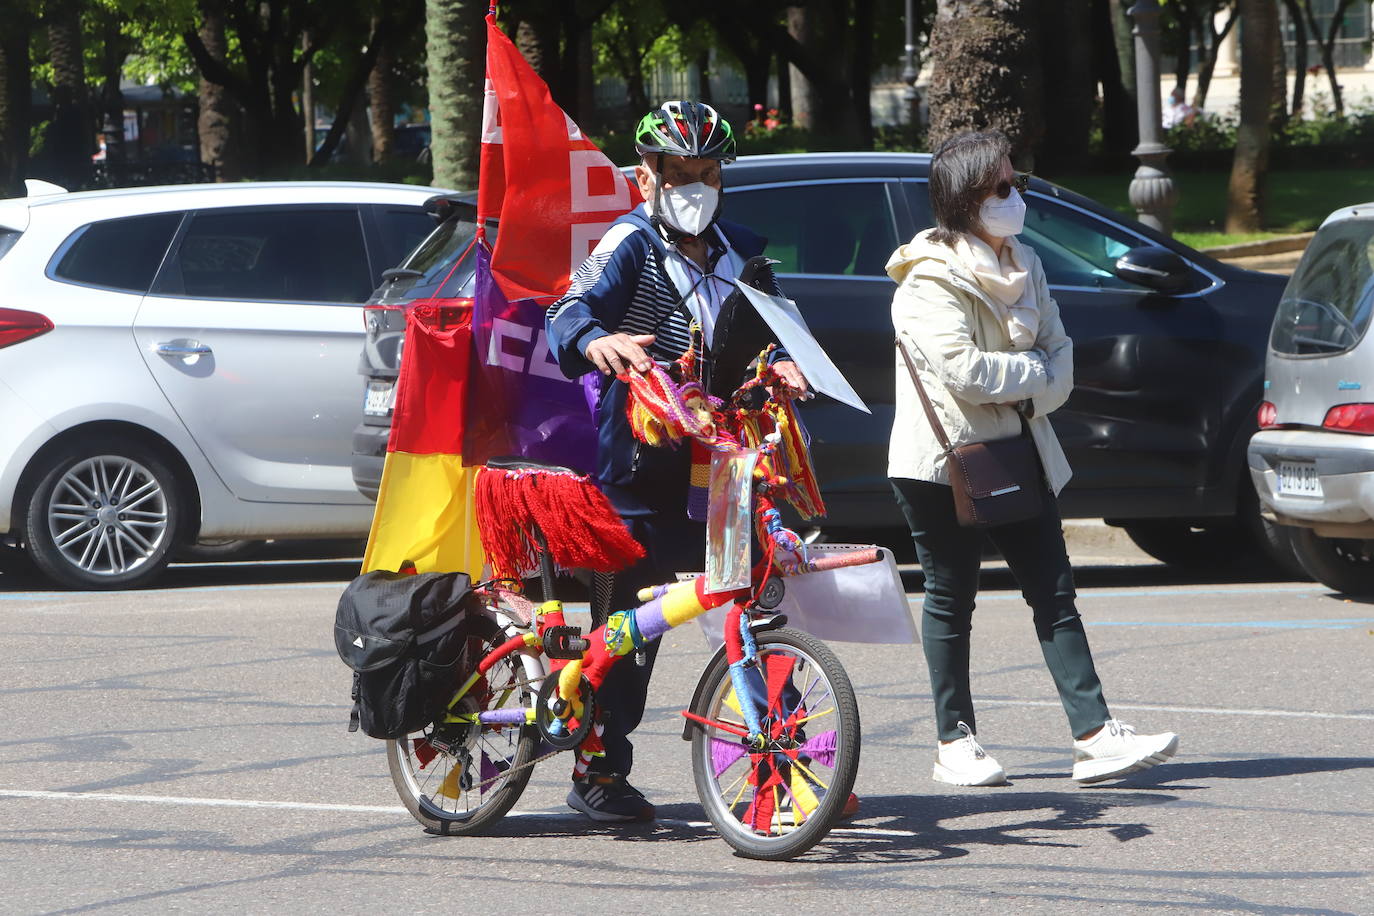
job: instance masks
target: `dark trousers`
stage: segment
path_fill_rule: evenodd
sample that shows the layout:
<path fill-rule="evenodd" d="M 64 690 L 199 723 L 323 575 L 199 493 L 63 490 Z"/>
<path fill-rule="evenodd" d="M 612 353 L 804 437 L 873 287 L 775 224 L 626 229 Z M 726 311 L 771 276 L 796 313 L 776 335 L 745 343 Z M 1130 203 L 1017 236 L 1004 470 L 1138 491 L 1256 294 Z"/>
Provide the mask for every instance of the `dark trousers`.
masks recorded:
<path fill-rule="evenodd" d="M 638 564 L 611 577 L 607 593 L 593 598 L 594 624 L 599 625 L 606 613 L 637 607 L 641 603 L 635 595 L 640 588 L 672 581 L 677 572 L 700 571 L 704 567 L 705 525 L 687 520 L 684 511 L 623 518 L 632 535 L 646 548 L 646 556 Z M 606 754 L 591 761 L 589 771 L 628 775 L 633 765 L 633 746 L 629 736 L 641 721 L 646 704 L 648 688 L 660 642 L 655 639 L 645 648 L 645 665 L 637 665 L 633 653 L 618 659 L 609 671 L 596 696 L 604 727 L 602 739 Z"/>
<path fill-rule="evenodd" d="M 934 700 L 939 741 L 963 737 L 956 724 L 961 721 L 977 732 L 970 686 L 970 646 L 973 615 L 985 532 L 1010 567 L 1032 612 L 1037 637 L 1075 738 L 1098 728 L 1110 717 L 1075 602 L 1076 595 L 1056 500 L 1045 490 L 1043 510 L 1037 518 L 982 530 L 959 526 L 949 485 L 896 478 L 891 480 L 900 507 L 910 527 L 925 578 L 922 636 Z"/>

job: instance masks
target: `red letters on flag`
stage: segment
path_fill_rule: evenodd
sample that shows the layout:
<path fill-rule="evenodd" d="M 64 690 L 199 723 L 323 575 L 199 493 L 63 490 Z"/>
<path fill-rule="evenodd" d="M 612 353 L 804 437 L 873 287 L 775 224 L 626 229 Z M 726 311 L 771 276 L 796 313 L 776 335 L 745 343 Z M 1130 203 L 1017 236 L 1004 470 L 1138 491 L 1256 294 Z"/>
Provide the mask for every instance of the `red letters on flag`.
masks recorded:
<path fill-rule="evenodd" d="M 611 223 L 639 203 L 639 193 L 552 99 L 549 90 L 489 15 L 487 19 L 487 73 L 478 204 L 479 219 L 499 218 L 500 224 L 491 269 L 505 297 L 512 302 L 531 298 L 549 301 L 567 290 L 570 274 L 589 254 Z"/>

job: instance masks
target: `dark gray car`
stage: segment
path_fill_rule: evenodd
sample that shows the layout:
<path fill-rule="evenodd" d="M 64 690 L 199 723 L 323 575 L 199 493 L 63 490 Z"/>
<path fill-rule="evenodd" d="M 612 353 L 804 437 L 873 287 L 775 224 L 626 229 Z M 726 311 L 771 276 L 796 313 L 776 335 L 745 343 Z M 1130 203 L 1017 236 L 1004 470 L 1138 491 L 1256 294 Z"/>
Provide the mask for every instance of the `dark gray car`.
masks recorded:
<path fill-rule="evenodd" d="M 1123 526 L 1141 547 L 1165 562 L 1206 568 L 1272 549 L 1246 469 L 1245 446 L 1254 431 L 1268 331 L 1285 279 L 1225 265 L 1057 185 L 1035 178 L 1027 194 L 1028 212 L 1022 239 L 1038 251 L 1075 348 L 1075 392 L 1053 419 L 1075 474 L 1060 503 L 1068 517 L 1099 517 Z M 927 189 L 928 156 L 919 154 L 838 153 L 744 157 L 725 169 L 727 215 L 766 236 L 784 289 L 797 302 L 814 332 L 874 412 L 870 418 L 822 398 L 805 408 L 832 526 L 869 528 L 901 526 L 886 477 L 886 455 L 893 410 L 890 307 L 893 285 L 883 269 L 894 247 L 931 223 Z M 375 493 L 388 423 L 385 392 L 395 376 L 395 336 L 402 326 L 396 309 L 415 296 L 470 296 L 471 264 L 454 271 L 473 232 L 469 207 L 466 227 L 441 228 L 403 266 L 424 275 L 404 274 L 377 291 L 362 368 L 374 392 L 372 409 L 355 436 L 355 478 L 364 492 Z M 1279 542 L 1274 558 L 1289 562 L 1285 544 Z"/>

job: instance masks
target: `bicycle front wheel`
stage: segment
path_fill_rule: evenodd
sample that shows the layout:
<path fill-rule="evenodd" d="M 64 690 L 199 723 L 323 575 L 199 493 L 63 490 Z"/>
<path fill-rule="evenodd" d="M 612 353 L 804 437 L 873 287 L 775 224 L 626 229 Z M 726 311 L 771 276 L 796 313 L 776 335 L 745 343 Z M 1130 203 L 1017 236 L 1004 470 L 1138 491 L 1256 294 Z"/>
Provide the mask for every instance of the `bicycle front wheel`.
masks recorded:
<path fill-rule="evenodd" d="M 706 815 L 727 842 L 745 857 L 779 861 L 800 855 L 823 839 L 840 817 L 856 778 L 860 749 L 860 720 L 853 687 L 839 660 L 827 646 L 804 632 L 784 628 L 758 634 L 758 665 L 745 670 L 749 697 L 738 696 L 724 655 L 707 670 L 694 713 L 713 724 L 699 725 L 692 739 L 692 762 L 696 787 Z M 753 703 L 770 744 L 768 749 L 755 753 L 734 732 L 744 729 L 743 703 Z"/>
<path fill-rule="evenodd" d="M 443 834 L 473 834 L 502 817 L 514 806 L 530 777 L 539 736 L 534 726 L 484 726 L 474 722 L 431 725 L 402 739 L 386 741 L 388 764 L 393 782 L 405 807 L 428 831 Z M 454 708 L 454 713 L 470 713 L 499 709 L 523 709 L 533 701 L 517 652 L 493 666 Z M 479 662 L 505 639 L 505 632 L 490 618 L 475 615 L 462 623 L 459 632 L 465 635 L 458 671 L 473 672 Z"/>

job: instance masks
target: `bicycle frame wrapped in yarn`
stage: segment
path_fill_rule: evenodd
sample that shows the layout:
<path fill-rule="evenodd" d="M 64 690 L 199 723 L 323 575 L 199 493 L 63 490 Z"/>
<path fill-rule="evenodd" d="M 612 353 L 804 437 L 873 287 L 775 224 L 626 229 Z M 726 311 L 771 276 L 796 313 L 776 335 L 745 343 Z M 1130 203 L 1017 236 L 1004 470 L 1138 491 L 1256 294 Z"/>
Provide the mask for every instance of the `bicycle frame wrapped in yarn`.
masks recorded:
<path fill-rule="evenodd" d="M 626 568 L 644 557 L 644 549 L 629 533 L 607 499 L 587 476 L 567 472 L 528 468 L 504 469 L 481 467 L 476 477 L 475 504 L 479 532 L 494 578 L 519 579 L 523 573 L 538 568 L 537 543 L 533 526 L 542 534 L 553 562 L 561 568 L 583 568 L 598 572 L 615 572 Z"/>

